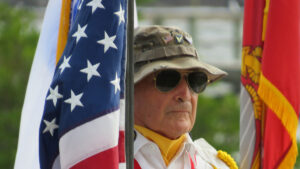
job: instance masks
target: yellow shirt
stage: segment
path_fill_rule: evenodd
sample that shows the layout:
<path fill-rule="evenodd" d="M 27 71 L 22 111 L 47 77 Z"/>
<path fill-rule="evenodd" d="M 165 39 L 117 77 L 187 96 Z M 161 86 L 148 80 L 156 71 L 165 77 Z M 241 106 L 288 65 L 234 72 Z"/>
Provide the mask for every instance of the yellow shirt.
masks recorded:
<path fill-rule="evenodd" d="M 180 136 L 178 139 L 174 140 L 172 140 L 157 133 L 151 130 L 144 127 L 138 125 L 134 125 L 135 129 L 143 135 L 143 136 L 157 144 L 160 150 L 162 156 L 166 165 L 167 166 L 175 155 L 176 153 L 179 149 L 181 145 L 185 140 L 186 139 L 185 135 Z"/>

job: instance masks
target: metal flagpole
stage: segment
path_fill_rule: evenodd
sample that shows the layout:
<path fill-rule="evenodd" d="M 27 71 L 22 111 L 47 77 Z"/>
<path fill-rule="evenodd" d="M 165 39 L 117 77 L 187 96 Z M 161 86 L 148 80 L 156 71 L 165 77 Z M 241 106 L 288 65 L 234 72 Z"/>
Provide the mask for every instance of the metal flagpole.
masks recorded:
<path fill-rule="evenodd" d="M 125 108 L 126 106 L 125 111 L 126 112 L 125 117 L 125 140 L 126 162 L 126 169 L 133 169 L 134 165 L 133 160 L 134 160 L 133 153 L 134 133 L 133 129 L 134 119 L 133 112 L 134 114 L 134 101 L 133 97 L 134 91 L 134 86 L 133 79 L 134 75 L 133 70 L 134 72 L 133 55 L 133 47 L 134 25 L 134 0 L 127 0 L 127 55 L 126 72 L 126 76 L 125 97 L 125 103 L 126 101 Z"/>

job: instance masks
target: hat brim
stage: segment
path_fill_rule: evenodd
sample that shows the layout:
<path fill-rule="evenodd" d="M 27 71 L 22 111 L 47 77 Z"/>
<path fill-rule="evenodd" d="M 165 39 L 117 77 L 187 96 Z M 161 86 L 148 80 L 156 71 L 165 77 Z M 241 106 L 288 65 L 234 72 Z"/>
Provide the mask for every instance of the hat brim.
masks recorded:
<path fill-rule="evenodd" d="M 208 77 L 209 83 L 211 83 L 227 75 L 227 73 L 216 67 L 203 62 L 191 57 L 177 57 L 179 58 L 175 58 L 168 60 L 163 60 L 153 61 L 142 66 L 138 71 L 134 73 L 134 83 L 136 83 L 143 79 L 145 77 L 154 72 L 164 69 L 199 69 L 206 73 Z"/>

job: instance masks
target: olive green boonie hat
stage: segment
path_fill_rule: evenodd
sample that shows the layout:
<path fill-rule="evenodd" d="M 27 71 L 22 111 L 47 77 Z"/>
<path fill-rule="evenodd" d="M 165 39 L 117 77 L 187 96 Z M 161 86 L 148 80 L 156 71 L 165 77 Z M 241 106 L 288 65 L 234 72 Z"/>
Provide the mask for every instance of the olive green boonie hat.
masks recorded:
<path fill-rule="evenodd" d="M 134 42 L 134 64 L 135 68 L 134 73 L 134 83 L 136 83 L 148 75 L 159 70 L 166 69 L 199 69 L 207 74 L 209 82 L 210 83 L 228 74 L 227 73 L 213 66 L 203 62 L 199 60 L 198 54 L 195 48 L 192 43 L 192 37 L 187 33 L 183 31 L 178 28 L 173 27 L 157 26 L 149 26 L 145 27 L 140 27 L 135 29 Z"/>

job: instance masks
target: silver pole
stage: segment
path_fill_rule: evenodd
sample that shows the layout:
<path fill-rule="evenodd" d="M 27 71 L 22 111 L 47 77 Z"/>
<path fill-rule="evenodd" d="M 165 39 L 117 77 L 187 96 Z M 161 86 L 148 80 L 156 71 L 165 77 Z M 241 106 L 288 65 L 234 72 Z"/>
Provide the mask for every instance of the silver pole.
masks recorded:
<path fill-rule="evenodd" d="M 133 47 L 134 25 L 134 1 L 132 0 L 127 0 L 127 54 L 126 75 L 126 80 L 125 93 L 125 103 L 126 101 L 125 108 L 126 112 L 125 117 L 125 140 L 126 162 L 126 169 L 134 169 L 134 165 L 133 160 L 134 160 L 133 153 L 134 133 L 133 129 L 134 119 L 133 112 L 134 114 L 134 101 L 133 97 L 134 93 L 134 86 L 133 79 L 134 75 L 133 52 Z"/>

